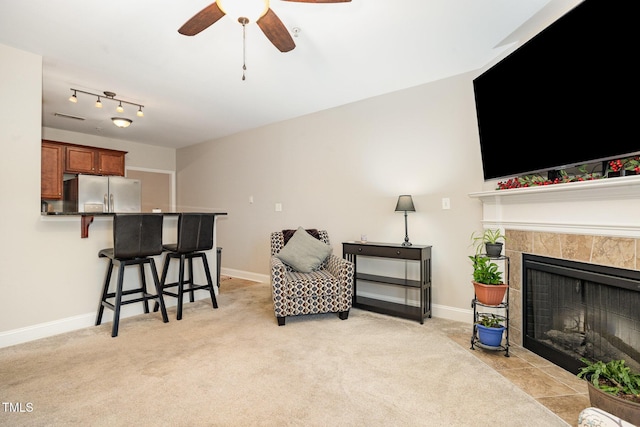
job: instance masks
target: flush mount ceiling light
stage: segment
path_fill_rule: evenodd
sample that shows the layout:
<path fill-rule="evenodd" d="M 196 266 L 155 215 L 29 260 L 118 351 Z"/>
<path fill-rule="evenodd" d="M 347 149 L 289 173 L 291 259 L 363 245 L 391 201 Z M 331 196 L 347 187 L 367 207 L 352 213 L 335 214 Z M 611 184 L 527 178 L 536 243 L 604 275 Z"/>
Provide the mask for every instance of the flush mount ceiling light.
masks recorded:
<path fill-rule="evenodd" d="M 77 89 L 71 88 L 69 89 L 74 92 L 69 99 L 70 102 L 77 103 L 78 101 L 77 97 L 77 93 L 81 93 L 92 96 L 97 98 L 96 102 L 95 104 L 96 108 L 102 108 L 102 100 L 110 100 L 118 103 L 116 110 L 119 114 L 120 113 L 124 112 L 123 104 L 126 104 L 134 106 L 139 108 L 138 109 L 136 114 L 139 118 L 144 116 L 142 109 L 144 105 L 116 98 L 116 93 L 109 91 L 104 91 L 102 95 L 89 92 Z M 129 122 L 127 125 L 121 126 L 117 124 L 116 125 L 120 127 L 128 127 L 132 121 L 128 119 L 120 118 L 112 118 L 115 124 L 116 119 L 121 120 L 128 120 Z"/>
<path fill-rule="evenodd" d="M 132 120 L 126 118 L 116 117 L 112 117 L 111 119 L 112 121 L 117 127 L 122 128 L 126 128 L 130 126 L 132 122 Z"/>

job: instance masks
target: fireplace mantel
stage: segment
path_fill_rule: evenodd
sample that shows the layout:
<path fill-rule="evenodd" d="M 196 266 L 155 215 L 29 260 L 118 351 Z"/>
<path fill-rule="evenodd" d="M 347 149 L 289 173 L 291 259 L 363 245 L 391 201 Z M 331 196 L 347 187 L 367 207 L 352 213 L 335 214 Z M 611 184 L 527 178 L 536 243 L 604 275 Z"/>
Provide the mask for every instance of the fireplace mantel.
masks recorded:
<path fill-rule="evenodd" d="M 640 175 L 524 188 L 476 192 L 468 195 L 479 200 L 483 203 L 483 223 L 485 227 L 581 234 L 601 235 L 640 238 Z"/>

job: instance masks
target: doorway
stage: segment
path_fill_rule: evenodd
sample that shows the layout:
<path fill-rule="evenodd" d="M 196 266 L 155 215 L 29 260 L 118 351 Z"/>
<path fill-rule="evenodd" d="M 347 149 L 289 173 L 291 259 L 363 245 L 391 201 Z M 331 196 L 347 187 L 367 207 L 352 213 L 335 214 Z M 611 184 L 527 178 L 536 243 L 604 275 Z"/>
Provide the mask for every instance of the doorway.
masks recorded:
<path fill-rule="evenodd" d="M 159 209 L 163 212 L 175 212 L 175 172 L 171 171 L 137 168 L 127 168 L 125 172 L 126 177 L 141 180 L 141 212 L 151 212 L 155 209 Z"/>

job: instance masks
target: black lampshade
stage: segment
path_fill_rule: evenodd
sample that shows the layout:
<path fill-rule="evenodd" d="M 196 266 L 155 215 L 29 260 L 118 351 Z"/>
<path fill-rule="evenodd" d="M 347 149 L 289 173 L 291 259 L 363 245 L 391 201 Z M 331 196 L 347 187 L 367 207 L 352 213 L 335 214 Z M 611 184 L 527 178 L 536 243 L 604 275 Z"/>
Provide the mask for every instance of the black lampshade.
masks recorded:
<path fill-rule="evenodd" d="M 415 208 L 412 200 L 412 196 L 410 195 L 400 195 L 395 209 L 396 212 L 401 211 L 407 212 L 408 211 L 415 212 Z"/>

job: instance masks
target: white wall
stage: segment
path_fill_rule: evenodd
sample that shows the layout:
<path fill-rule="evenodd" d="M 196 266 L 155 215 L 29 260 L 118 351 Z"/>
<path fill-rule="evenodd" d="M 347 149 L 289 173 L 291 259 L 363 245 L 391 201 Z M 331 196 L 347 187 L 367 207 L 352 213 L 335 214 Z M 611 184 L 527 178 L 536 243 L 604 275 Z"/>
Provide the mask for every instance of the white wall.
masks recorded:
<path fill-rule="evenodd" d="M 3 119 L 0 128 L 0 142 L 3 152 L 0 158 L 0 189 L 1 199 L 0 235 L 2 239 L 0 246 L 0 347 L 25 340 L 92 325 L 95 318 L 106 262 L 97 256 L 99 249 L 111 246 L 111 219 L 97 218 L 89 229 L 89 238 L 80 239 L 80 218 L 43 218 L 40 214 L 40 152 L 41 138 L 98 146 L 128 151 L 126 165 L 175 171 L 175 150 L 48 129 L 41 130 L 42 76 L 42 60 L 40 56 L 0 45 L 0 115 Z"/>
<path fill-rule="evenodd" d="M 5 330 L 25 323 L 16 319 L 25 317 L 27 309 L 33 312 L 38 312 L 47 300 L 47 292 L 43 290 L 43 263 L 39 256 L 46 254 L 39 248 L 47 244 L 49 236 L 40 236 L 37 232 L 39 226 L 40 158 L 41 97 L 42 63 L 39 56 L 0 45 L 0 118 L 0 142 L 3 154 L 0 158 L 0 202 L 1 206 L 0 233 L 2 240 L 0 248 L 0 329 Z M 36 314 L 34 323 L 43 318 Z"/>
<path fill-rule="evenodd" d="M 218 221 L 217 242 L 221 246 L 223 271 L 269 277 L 269 235 L 272 231 L 301 226 L 328 229 L 335 253 L 342 255 L 341 241 L 359 240 L 361 234 L 367 234 L 369 241 L 401 243 L 404 239 L 404 214 L 394 212 L 398 194 L 412 194 L 417 212 L 409 214 L 409 236 L 412 243 L 433 245 L 433 300 L 435 316 L 470 319 L 469 304 L 474 292 L 470 283 L 471 267 L 467 258 L 471 233 L 480 228 L 481 203 L 468 197 L 469 193 L 481 190 L 483 183 L 471 75 L 464 75 L 362 101 L 179 150 L 177 156 L 178 205 L 185 208 L 217 208 L 229 213 Z M 451 210 L 442 210 L 441 203 L 443 196 L 451 199 Z M 275 212 L 274 203 L 282 203 L 283 212 Z"/>

